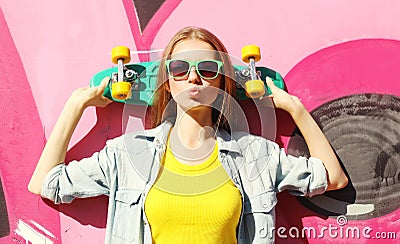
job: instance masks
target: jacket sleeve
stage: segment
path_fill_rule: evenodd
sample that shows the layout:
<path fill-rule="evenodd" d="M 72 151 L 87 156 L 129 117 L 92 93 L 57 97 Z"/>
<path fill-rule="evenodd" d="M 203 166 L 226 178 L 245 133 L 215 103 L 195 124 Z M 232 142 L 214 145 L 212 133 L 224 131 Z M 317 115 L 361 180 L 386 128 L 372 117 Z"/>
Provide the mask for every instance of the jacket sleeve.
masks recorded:
<path fill-rule="evenodd" d="M 41 193 L 42 197 L 47 198 L 53 201 L 57 204 L 62 203 L 70 203 L 76 198 L 85 198 L 109 194 L 109 189 L 111 178 L 112 169 L 115 164 L 115 152 L 108 146 L 106 146 L 99 152 L 94 153 L 91 157 L 85 158 L 79 161 L 72 161 L 67 165 L 63 163 L 56 166 L 48 173 L 43 183 Z"/>
<path fill-rule="evenodd" d="M 312 157 L 308 158 L 302 157 L 296 157 L 289 155 L 275 143 L 270 143 L 269 147 L 271 151 L 272 163 L 276 164 L 274 167 L 276 171 L 275 188 L 278 193 L 284 190 L 288 190 L 292 194 L 298 196 L 312 196 L 324 193 L 327 187 L 327 175 L 325 167 L 319 158 Z"/>

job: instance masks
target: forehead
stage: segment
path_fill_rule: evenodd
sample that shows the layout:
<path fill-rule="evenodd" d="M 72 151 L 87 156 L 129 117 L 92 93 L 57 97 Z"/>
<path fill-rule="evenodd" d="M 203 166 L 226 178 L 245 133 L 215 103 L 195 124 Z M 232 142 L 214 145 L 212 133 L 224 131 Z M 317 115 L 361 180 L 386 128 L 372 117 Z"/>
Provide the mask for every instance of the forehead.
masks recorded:
<path fill-rule="evenodd" d="M 207 59 L 215 59 L 216 57 L 217 51 L 208 43 L 200 40 L 196 40 L 190 39 L 188 40 L 184 40 L 177 43 L 174 48 L 172 52 L 171 57 L 173 59 L 198 60 Z"/>

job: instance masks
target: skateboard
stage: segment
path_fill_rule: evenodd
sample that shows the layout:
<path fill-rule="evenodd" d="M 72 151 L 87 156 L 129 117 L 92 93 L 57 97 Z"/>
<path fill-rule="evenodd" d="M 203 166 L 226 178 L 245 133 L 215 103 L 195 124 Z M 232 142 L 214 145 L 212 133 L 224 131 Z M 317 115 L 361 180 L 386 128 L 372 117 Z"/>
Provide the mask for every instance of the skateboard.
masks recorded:
<path fill-rule="evenodd" d="M 115 101 L 130 104 L 148 106 L 153 104 L 153 95 L 157 87 L 157 78 L 159 61 L 133 63 L 129 64 L 131 59 L 130 55 L 130 51 L 128 47 L 120 46 L 112 48 L 111 56 L 112 62 L 118 65 L 104 70 L 95 74 L 90 81 L 90 87 L 98 86 L 105 77 L 110 77 L 110 81 L 104 92 L 105 96 Z M 254 99 L 258 99 L 271 93 L 265 82 L 266 77 L 270 77 L 273 81 L 275 85 L 281 89 L 284 89 L 284 84 L 282 76 L 277 72 L 266 67 L 256 66 L 256 64 L 261 58 L 259 46 L 254 45 L 248 45 L 242 48 L 242 61 L 249 65 L 234 65 L 236 86 L 237 88 L 237 96 L 239 100 Z"/>

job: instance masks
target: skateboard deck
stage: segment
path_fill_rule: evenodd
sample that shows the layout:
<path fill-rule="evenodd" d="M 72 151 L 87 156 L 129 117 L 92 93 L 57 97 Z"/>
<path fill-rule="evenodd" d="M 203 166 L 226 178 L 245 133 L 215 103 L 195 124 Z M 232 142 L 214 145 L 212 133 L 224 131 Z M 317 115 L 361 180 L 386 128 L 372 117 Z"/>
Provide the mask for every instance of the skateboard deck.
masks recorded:
<path fill-rule="evenodd" d="M 146 106 L 149 105 L 151 106 L 153 102 L 153 95 L 157 87 L 157 78 L 159 63 L 157 60 L 152 62 L 146 62 L 127 64 L 124 67 L 124 81 L 128 81 L 132 83 L 131 92 L 131 96 L 125 100 L 120 100 L 116 99 L 111 96 L 111 82 L 109 83 L 104 92 L 104 96 L 105 96 L 115 101 L 130 104 Z M 248 66 L 244 65 L 234 65 L 235 73 L 235 78 L 237 90 L 237 99 L 242 100 L 250 99 L 246 94 L 244 87 L 244 83 L 248 80 L 250 80 L 250 75 L 248 71 Z M 259 76 L 264 83 L 267 95 L 271 93 L 265 82 L 266 77 L 270 77 L 278 88 L 284 89 L 284 82 L 282 76 L 277 72 L 266 67 L 258 66 L 256 70 Z M 118 71 L 118 67 L 112 67 L 99 72 L 94 75 L 90 81 L 90 87 L 98 86 L 105 77 L 110 77 L 110 81 L 111 81 L 113 76 L 117 76 Z"/>

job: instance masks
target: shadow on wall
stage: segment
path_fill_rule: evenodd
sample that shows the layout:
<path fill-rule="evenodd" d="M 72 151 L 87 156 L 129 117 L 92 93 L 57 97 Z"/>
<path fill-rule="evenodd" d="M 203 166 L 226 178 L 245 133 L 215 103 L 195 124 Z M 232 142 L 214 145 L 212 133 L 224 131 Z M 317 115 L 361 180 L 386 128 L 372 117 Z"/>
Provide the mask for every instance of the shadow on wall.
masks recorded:
<path fill-rule="evenodd" d="M 324 104 L 315 109 L 311 113 L 324 132 L 338 156 L 347 173 L 351 183 L 346 188 L 336 191 L 327 192 L 323 195 L 311 198 L 299 198 L 300 202 L 310 209 L 325 216 L 335 216 L 345 214 L 350 219 L 367 219 L 382 216 L 396 210 L 400 207 L 400 183 L 399 179 L 400 167 L 400 98 L 392 95 L 372 94 L 356 94 L 337 99 Z M 288 144 L 288 153 L 299 156 L 310 156 L 304 140 L 296 128 Z"/>
<path fill-rule="evenodd" d="M 104 146 L 107 140 L 113 138 L 122 134 L 122 115 L 125 104 L 116 102 L 109 105 L 105 108 L 96 108 L 97 119 L 96 123 L 86 136 L 68 151 L 66 157 L 66 162 L 69 162 L 73 160 L 79 160 L 83 158 L 91 156 L 95 152 L 100 151 Z M 91 225 L 97 228 L 106 228 L 108 197 L 104 196 L 82 199 L 76 199 L 70 204 L 55 205 L 46 199 L 46 203 L 53 208 L 58 208 L 59 211 L 77 221 L 83 225 Z"/>
<path fill-rule="evenodd" d="M 66 162 L 69 162 L 73 160 L 79 160 L 83 158 L 91 156 L 95 152 L 100 151 L 105 145 L 107 140 L 117 137 L 124 133 L 127 125 L 129 116 L 136 118 L 141 118 L 145 117 L 146 111 L 146 106 L 127 106 L 123 103 L 113 102 L 105 108 L 96 108 L 96 112 L 97 118 L 96 123 L 86 136 L 68 151 L 66 157 Z M 90 225 L 99 228 L 105 228 L 107 219 L 108 197 L 106 196 L 100 196 L 86 199 L 76 199 L 70 204 L 55 205 L 49 201 L 45 200 L 47 204 L 54 208 L 58 208 L 59 211 L 83 225 Z"/>

